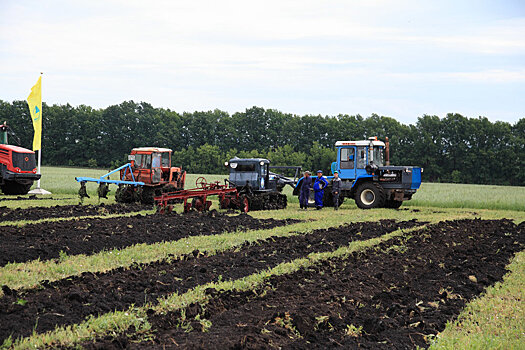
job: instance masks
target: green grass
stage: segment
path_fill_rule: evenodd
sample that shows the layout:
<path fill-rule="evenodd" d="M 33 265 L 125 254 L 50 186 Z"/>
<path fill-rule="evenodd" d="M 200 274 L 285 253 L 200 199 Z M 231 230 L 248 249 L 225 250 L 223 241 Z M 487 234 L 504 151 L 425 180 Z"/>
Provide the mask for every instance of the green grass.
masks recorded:
<path fill-rule="evenodd" d="M 41 171 L 42 175 L 41 182 L 41 187 L 55 194 L 66 195 L 78 195 L 79 184 L 75 179 L 75 177 L 89 177 L 98 178 L 110 171 L 110 169 L 95 169 L 87 168 L 65 167 L 52 167 L 44 166 Z M 198 177 L 203 176 L 210 182 L 215 181 L 222 181 L 227 176 L 221 175 L 210 175 L 188 174 L 186 178 L 186 188 L 195 187 L 195 182 Z M 96 196 L 97 183 L 87 183 L 89 193 Z M 118 179 L 119 174 L 114 174 L 109 177 L 114 180 Z M 113 195 L 117 185 L 110 185 Z M 36 182 L 33 187 L 36 187 Z"/>
<path fill-rule="evenodd" d="M 450 208 L 494 209 L 525 211 L 525 187 L 509 186 L 477 185 L 460 184 L 438 183 L 423 183 L 411 201 L 406 201 L 403 205 L 416 206 Z"/>

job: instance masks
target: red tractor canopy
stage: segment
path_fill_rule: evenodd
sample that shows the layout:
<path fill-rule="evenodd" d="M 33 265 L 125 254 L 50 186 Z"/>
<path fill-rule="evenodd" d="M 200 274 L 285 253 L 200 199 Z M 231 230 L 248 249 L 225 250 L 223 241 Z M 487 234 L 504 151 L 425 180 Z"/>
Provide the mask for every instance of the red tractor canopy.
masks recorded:
<path fill-rule="evenodd" d="M 0 144 L 0 186 L 4 194 L 18 195 L 27 193 L 31 187 L 34 181 L 39 179 L 41 175 L 37 173 L 35 154 L 33 151 L 21 147 L 10 145 Z"/>

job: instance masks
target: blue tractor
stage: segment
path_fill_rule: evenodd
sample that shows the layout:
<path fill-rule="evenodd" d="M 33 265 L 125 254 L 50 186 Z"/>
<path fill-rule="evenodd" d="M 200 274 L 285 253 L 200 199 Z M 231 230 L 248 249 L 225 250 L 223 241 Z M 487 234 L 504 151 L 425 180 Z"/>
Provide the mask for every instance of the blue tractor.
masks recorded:
<path fill-rule="evenodd" d="M 332 175 L 337 170 L 342 181 L 342 188 L 339 199 L 339 206 L 347 198 L 353 198 L 359 208 L 366 209 L 385 207 L 390 208 L 399 208 L 404 200 L 410 200 L 421 184 L 422 168 L 414 166 L 389 166 L 389 156 L 388 139 L 386 144 L 373 137 L 368 140 L 356 141 L 336 141 L 337 159 L 331 166 Z M 327 176 L 329 184 L 324 191 L 323 202 L 325 206 L 333 206 L 330 181 L 334 176 Z M 298 193 L 301 183 L 300 179 L 293 194 Z"/>

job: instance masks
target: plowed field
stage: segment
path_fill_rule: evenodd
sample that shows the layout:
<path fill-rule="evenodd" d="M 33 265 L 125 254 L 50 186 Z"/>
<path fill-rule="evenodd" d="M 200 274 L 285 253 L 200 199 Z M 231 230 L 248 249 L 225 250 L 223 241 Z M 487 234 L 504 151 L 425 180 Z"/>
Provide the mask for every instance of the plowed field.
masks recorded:
<path fill-rule="evenodd" d="M 244 292 L 232 291 L 220 293 L 210 289 L 209 302 L 203 305 L 191 305 L 182 312 L 151 315 L 154 338 L 148 341 L 132 342 L 133 334 L 123 335 L 115 340 L 101 340 L 83 345 L 96 348 L 161 348 L 170 347 L 198 349 L 320 348 L 405 348 L 426 347 L 430 337 L 443 330 L 447 321 L 456 317 L 468 301 L 482 292 L 484 288 L 501 279 L 510 258 L 525 247 L 525 224 L 518 226 L 507 220 L 463 220 L 442 222 L 412 233 L 409 238 L 398 237 L 380 244 L 377 248 L 343 258 L 332 259 L 295 273 L 273 277 L 258 289 Z"/>
<path fill-rule="evenodd" d="M 300 211 L 295 210 L 258 212 L 251 215 L 223 212 L 154 214 L 134 213 L 148 208 L 144 206 L 112 204 L 100 206 L 71 205 L 17 209 L 0 208 L 0 221 L 25 221 L 17 225 L 7 224 L 0 227 L 0 285 L 0 348 L 19 348 L 164 349 L 331 349 L 407 349 L 426 348 L 465 308 L 467 304 L 503 278 L 511 258 L 525 249 L 525 222 L 516 215 L 513 220 L 466 210 L 458 214 L 451 210 L 424 209 L 364 211 L 346 208 L 339 211 Z M 473 218 L 484 214 L 487 219 Z M 64 268 L 71 263 L 75 268 Z"/>
<path fill-rule="evenodd" d="M 0 207 L 0 222 L 7 221 L 34 220 L 57 218 L 75 217 L 101 215 L 121 214 L 151 209 L 153 207 L 135 204 L 105 204 L 103 203 L 98 206 L 92 205 L 59 205 L 48 207 L 32 207 L 24 209 L 16 209 L 4 207 Z"/>
<path fill-rule="evenodd" d="M 240 229 L 270 228 L 295 222 L 291 220 L 257 220 L 248 215 L 226 216 L 213 211 L 204 214 L 192 213 L 185 215 L 138 215 L 130 217 L 100 218 L 91 219 L 87 218 L 71 221 L 63 221 L 28 224 L 20 227 L 12 226 L 0 226 L 0 267 L 10 262 L 23 262 L 37 259 L 46 260 L 60 257 L 61 252 L 69 255 L 98 253 L 103 250 L 128 247 L 138 243 L 152 243 L 177 240 L 184 237 L 199 235 L 211 235 L 227 231 L 231 232 Z"/>
<path fill-rule="evenodd" d="M 410 228 L 419 224 L 414 221 L 396 223 L 391 220 L 387 220 L 377 223 L 357 223 L 330 230 L 319 230 L 306 235 L 275 238 L 244 245 L 240 249 L 230 250 L 210 257 L 196 250 L 191 256 L 184 256 L 174 261 L 170 260 L 146 264 L 138 264 L 128 269 L 121 268 L 105 273 L 86 273 L 81 276 L 44 284 L 43 289 L 24 291 L 11 290 L 4 287 L 5 298 L 0 299 L 0 341 L 11 335 L 15 337 L 29 335 L 34 330 L 39 332 L 51 330 L 57 325 L 69 324 L 81 322 L 86 316 L 102 314 L 114 310 L 124 310 L 133 305 L 139 305 L 149 302 L 155 302 L 158 298 L 175 292 L 182 293 L 195 286 L 213 281 L 220 277 L 229 280 L 247 276 L 257 271 L 273 267 L 280 263 L 305 256 L 310 253 L 333 250 L 354 240 L 364 240 L 377 237 L 400 228 Z M 21 298 L 27 301 L 23 306 L 15 302 Z"/>

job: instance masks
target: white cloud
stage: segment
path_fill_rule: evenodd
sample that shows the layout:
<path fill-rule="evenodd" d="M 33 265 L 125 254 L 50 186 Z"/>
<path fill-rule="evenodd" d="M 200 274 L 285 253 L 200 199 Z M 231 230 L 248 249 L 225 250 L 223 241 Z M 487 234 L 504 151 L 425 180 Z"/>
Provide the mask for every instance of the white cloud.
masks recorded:
<path fill-rule="evenodd" d="M 3 78 L 0 87 L 0 99 L 25 98 L 37 72 L 44 71 L 48 98 L 53 101 L 91 104 L 98 107 L 128 99 L 147 100 L 166 107 L 189 110 L 216 107 L 234 111 L 252 104 L 295 111 L 300 109 L 314 113 L 358 113 L 378 101 L 385 112 L 435 107 L 439 103 L 438 96 L 420 94 L 421 87 L 433 82 L 443 88 L 440 95 L 459 94 L 454 87 L 458 82 L 482 85 L 489 97 L 493 85 L 524 84 L 525 16 L 501 18 L 470 4 L 472 8 L 457 11 L 450 2 L 390 1 L 213 1 L 91 1 L 84 4 L 50 0 L 45 2 L 11 2 L 0 11 L 0 73 Z M 471 12 L 484 18 L 467 17 Z M 524 101 L 513 108 L 525 108 Z"/>
<path fill-rule="evenodd" d="M 440 72 L 420 73 L 422 72 L 408 73 L 385 73 L 385 76 L 390 77 L 394 79 L 413 82 L 418 81 L 437 82 L 439 81 L 444 82 L 448 81 L 457 82 L 480 83 L 489 83 L 493 84 L 510 83 L 525 83 L 525 69 L 516 70 L 490 69 L 489 70 L 475 71 Z"/>

